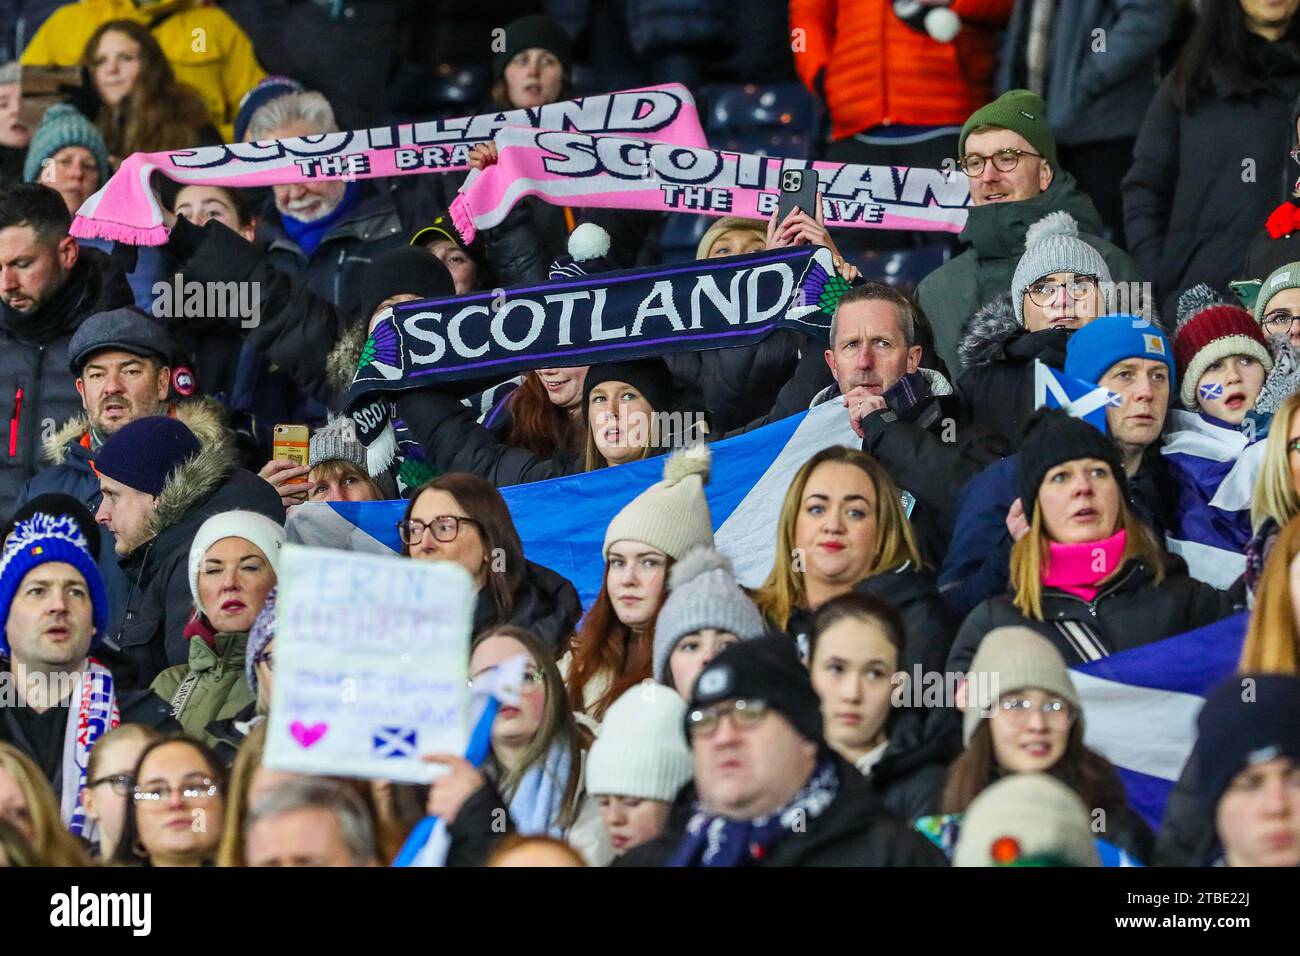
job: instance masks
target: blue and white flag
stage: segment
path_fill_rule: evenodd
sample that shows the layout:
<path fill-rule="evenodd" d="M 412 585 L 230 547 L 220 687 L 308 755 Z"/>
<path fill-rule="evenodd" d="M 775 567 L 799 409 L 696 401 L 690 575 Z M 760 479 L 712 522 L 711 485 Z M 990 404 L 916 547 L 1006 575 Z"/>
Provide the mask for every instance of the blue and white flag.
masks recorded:
<path fill-rule="evenodd" d="M 1035 359 L 1034 407 L 1061 408 L 1074 417 L 1083 419 L 1104 434 L 1108 432 L 1106 408 L 1121 405 L 1122 396 L 1103 387 L 1074 378 Z"/>
<path fill-rule="evenodd" d="M 1171 430 L 1162 449 L 1177 488 L 1177 498 L 1166 543 L 1169 550 L 1185 559 L 1192 577 L 1225 591 L 1246 571 L 1245 547 L 1251 539 L 1250 507 L 1266 444 L 1256 433 L 1215 423 L 1194 412 L 1175 410 L 1169 413 Z"/>
<path fill-rule="evenodd" d="M 719 550 L 732 559 L 740 583 L 752 587 L 762 583 L 774 562 L 778 519 L 782 500 L 797 470 L 817 451 L 835 444 L 861 447 L 840 401 L 832 400 L 800 414 L 712 444 L 711 478 L 705 489 Z M 586 473 L 501 489 L 528 558 L 563 575 L 575 585 L 585 608 L 593 604 L 602 584 L 604 533 L 612 518 L 632 499 L 663 477 L 664 457 L 655 457 Z M 405 500 L 373 503 L 307 503 L 291 508 L 285 525 L 289 541 L 382 554 L 401 550 L 396 526 L 405 511 Z"/>
<path fill-rule="evenodd" d="M 492 727 L 501 705 L 519 705 L 528 658 L 523 654 L 508 659 L 474 681 L 469 704 L 472 729 L 464 757 L 475 767 L 481 767 L 490 752 Z M 421 820 L 414 828 L 393 862 L 393 867 L 444 867 L 450 846 L 450 839 L 445 821 L 434 815 Z"/>
<path fill-rule="evenodd" d="M 1155 830 L 1159 827 L 1167 799 L 1190 754 L 1196 738 L 1195 720 L 1209 691 L 1236 670 L 1242 649 L 1249 615 L 1242 613 L 1208 626 L 1072 667 L 1071 675 L 1084 707 L 1086 743 L 1116 765 L 1126 786 L 1129 802 Z"/>

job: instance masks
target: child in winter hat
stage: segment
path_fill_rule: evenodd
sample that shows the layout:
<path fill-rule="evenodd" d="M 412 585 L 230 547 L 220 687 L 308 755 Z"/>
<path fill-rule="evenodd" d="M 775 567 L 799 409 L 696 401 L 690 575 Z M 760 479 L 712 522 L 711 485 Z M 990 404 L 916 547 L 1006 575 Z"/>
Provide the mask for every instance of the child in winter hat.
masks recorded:
<path fill-rule="evenodd" d="M 1018 773 L 992 784 L 975 798 L 965 814 L 953 858 L 953 865 L 963 867 L 998 866 L 1061 866 L 1100 867 L 1099 855 L 1092 834 L 1087 808 L 1070 788 L 1050 775 L 1041 773 Z"/>
<path fill-rule="evenodd" d="M 711 453 L 707 445 L 699 444 L 673 453 L 665 463 L 663 480 L 651 486 L 626 505 L 607 526 L 602 555 L 608 562 L 611 547 L 617 542 L 627 540 L 640 542 L 663 552 L 675 561 L 680 560 L 694 547 L 713 545 L 712 521 L 703 487 L 709 476 Z"/>
<path fill-rule="evenodd" d="M 762 636 L 765 631 L 764 622 L 757 608 L 735 579 L 730 561 L 713 547 L 699 547 L 689 553 L 671 569 L 668 583 L 669 593 L 656 620 L 653 649 L 653 672 L 655 680 L 675 689 L 684 697 L 689 697 L 691 686 L 678 686 L 671 661 L 675 652 L 680 646 L 688 657 L 693 680 L 712 658 L 717 643 L 732 643 Z M 708 629 L 718 632 L 710 649 L 691 647 L 688 639 L 701 637 L 700 632 Z"/>
<path fill-rule="evenodd" d="M 1184 292 L 1178 299 L 1178 326 L 1174 344 L 1182 402 L 1186 408 L 1233 426 L 1239 426 L 1253 408 L 1273 365 L 1273 359 L 1261 327 L 1245 309 L 1222 302 L 1210 286 L 1201 284 Z"/>
<path fill-rule="evenodd" d="M 1027 228 L 1025 239 L 1025 249 L 1013 273 L 1012 300 L 1018 322 L 1025 326 L 1025 302 L 1030 288 L 1046 277 L 1058 273 L 1095 278 L 1100 296 L 1101 313 L 1109 313 L 1114 307 L 1111 274 L 1105 260 L 1095 248 L 1079 237 L 1078 222 L 1063 210 L 1048 214 Z M 1074 302 L 1067 287 L 1065 291 L 1067 308 Z M 1073 328 L 1085 323 L 1076 319 L 1069 327 Z"/>
<path fill-rule="evenodd" d="M 620 855 L 658 836 L 667 818 L 667 811 L 680 790 L 693 777 L 693 758 L 681 732 L 687 703 L 669 688 L 647 681 L 628 689 L 606 712 L 599 735 L 588 752 L 585 783 L 587 792 L 597 800 L 615 852 Z M 639 802 L 634 808 L 624 797 Z"/>

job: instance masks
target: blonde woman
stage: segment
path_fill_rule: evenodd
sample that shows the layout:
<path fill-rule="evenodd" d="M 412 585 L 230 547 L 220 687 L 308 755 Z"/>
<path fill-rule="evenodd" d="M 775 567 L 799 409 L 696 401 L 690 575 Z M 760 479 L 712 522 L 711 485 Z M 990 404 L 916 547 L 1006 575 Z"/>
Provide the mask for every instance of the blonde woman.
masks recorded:
<path fill-rule="evenodd" d="M 1020 451 L 1020 484 L 1028 530 L 1013 546 L 1010 561 L 1011 593 L 984 601 L 973 610 L 961 627 L 946 669 L 965 672 L 983 637 L 998 626 L 1024 625 L 1049 639 L 1070 665 L 1087 662 L 1215 622 L 1235 610 L 1231 595 L 1189 577 L 1182 562 L 1167 555 L 1127 505 L 1127 480 L 1119 450 L 1111 440 L 1087 423 L 1056 410 L 1035 415 Z"/>
<path fill-rule="evenodd" d="M 909 672 L 917 664 L 927 671 L 941 670 L 956 629 L 921 558 L 899 490 L 880 463 L 862 452 L 838 445 L 815 453 L 796 475 L 785 496 L 778 521 L 776 558 L 770 575 L 753 597 L 769 626 L 798 638 L 803 651 L 811 629 L 813 612 L 829 600 L 855 591 L 870 594 L 890 605 L 902 615 L 907 630 L 900 668 Z"/>
<path fill-rule="evenodd" d="M 10 823 L 28 842 L 39 864 L 45 866 L 87 866 L 88 861 L 81 846 L 63 824 L 54 794 L 42 771 L 25 753 L 8 743 L 0 742 L 0 817 Z"/>
<path fill-rule="evenodd" d="M 1295 414 L 1300 407 L 1300 392 L 1288 397 L 1277 410 L 1271 422 L 1252 499 L 1251 516 L 1252 538 L 1247 546 L 1245 580 L 1251 598 L 1255 599 L 1270 551 L 1282 528 L 1300 513 L 1300 417 Z"/>
<path fill-rule="evenodd" d="M 1297 615 L 1300 604 L 1300 589 L 1292 577 L 1292 569 L 1300 552 L 1300 519 L 1293 518 L 1277 531 L 1270 542 L 1269 555 L 1257 580 L 1256 597 L 1238 670 L 1242 673 L 1265 673 L 1300 674 L 1300 620 Z"/>

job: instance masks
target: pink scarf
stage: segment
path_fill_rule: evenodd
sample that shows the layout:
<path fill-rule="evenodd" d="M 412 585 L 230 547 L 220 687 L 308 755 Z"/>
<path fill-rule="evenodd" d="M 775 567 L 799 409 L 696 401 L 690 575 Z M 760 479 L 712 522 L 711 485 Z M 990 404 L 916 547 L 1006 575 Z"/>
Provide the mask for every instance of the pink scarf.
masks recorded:
<path fill-rule="evenodd" d="M 86 200 L 75 216 L 70 233 L 79 238 L 101 238 L 136 245 L 162 245 L 168 238 L 162 212 L 150 187 L 150 177 L 156 171 L 179 183 L 229 186 L 242 188 L 325 180 L 352 180 L 391 176 L 466 170 L 471 147 L 493 139 L 498 130 L 508 125 L 547 129 L 598 132 L 698 146 L 707 145 L 692 94 L 678 83 L 594 96 L 537 107 L 484 114 L 463 118 L 411 123 L 355 131 L 131 155 L 99 191 Z"/>
<path fill-rule="evenodd" d="M 678 212 L 767 219 L 778 203 L 781 170 L 814 168 L 819 173 L 826 225 L 881 229 L 960 232 L 966 223 L 969 188 L 966 176 L 933 169 L 822 163 L 713 150 L 701 145 L 636 140 L 621 136 L 506 127 L 494 137 L 500 155 L 496 164 L 470 174 L 450 210 L 454 224 L 468 243 L 477 230 L 499 225 L 519 199 L 532 194 L 554 205 Z"/>
<path fill-rule="evenodd" d="M 1118 569 L 1126 544 L 1126 531 L 1122 528 L 1109 538 L 1096 541 L 1067 544 L 1049 542 L 1049 560 L 1042 574 L 1042 583 L 1074 595 L 1091 602 L 1099 591 L 1098 583 Z"/>

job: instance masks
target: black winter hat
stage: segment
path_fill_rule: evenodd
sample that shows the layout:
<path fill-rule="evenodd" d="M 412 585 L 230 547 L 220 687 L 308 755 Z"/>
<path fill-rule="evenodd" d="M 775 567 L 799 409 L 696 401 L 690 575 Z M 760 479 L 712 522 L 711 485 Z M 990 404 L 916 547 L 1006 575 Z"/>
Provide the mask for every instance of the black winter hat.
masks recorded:
<path fill-rule="evenodd" d="M 455 287 L 449 271 L 443 263 L 425 249 L 408 245 L 393 249 L 374 259 L 366 268 L 361 277 L 360 294 L 363 321 L 368 322 L 379 304 L 391 296 L 402 294 L 414 294 L 425 300 L 447 298 L 455 295 Z"/>
<path fill-rule="evenodd" d="M 688 742 L 691 712 L 725 700 L 738 699 L 764 700 L 773 709 L 784 715 L 797 732 L 811 742 L 824 746 L 823 723 L 820 700 L 812 685 L 808 670 L 800 660 L 794 641 L 786 635 L 770 635 L 733 644 L 723 650 L 701 673 L 695 683 L 685 724 Z"/>
<path fill-rule="evenodd" d="M 1071 416 L 1065 410 L 1044 408 L 1034 413 L 1027 424 L 1019 455 L 1019 470 L 1022 504 L 1027 522 L 1032 519 L 1042 481 L 1049 470 L 1065 462 L 1088 458 L 1100 459 L 1108 463 L 1119 485 L 1121 498 L 1128 499 L 1128 484 L 1119 450 L 1110 438 L 1085 421 Z"/>
<path fill-rule="evenodd" d="M 1247 767 L 1284 756 L 1300 762 L 1300 677 L 1277 674 L 1233 675 L 1215 688 L 1208 697 L 1197 719 L 1198 739 L 1196 745 L 1197 791 L 1205 806 L 1212 812 L 1236 775 Z"/>
<path fill-rule="evenodd" d="M 610 381 L 623 382 L 636 388 L 644 396 L 654 412 L 667 412 L 672 410 L 674 390 L 673 378 L 664 360 L 659 358 L 644 359 L 590 366 L 584 384 L 584 410 L 588 405 L 591 392 L 596 386 Z"/>
<path fill-rule="evenodd" d="M 155 496 L 160 493 L 171 474 L 201 451 L 200 443 L 191 430 L 178 420 L 165 416 L 153 416 L 135 420 L 122 428 L 105 442 L 95 461 L 96 470 L 102 475 L 136 490 Z"/>
<path fill-rule="evenodd" d="M 505 48 L 495 55 L 493 63 L 493 77 L 500 80 L 510 60 L 518 53 L 529 48 L 543 48 L 554 54 L 561 62 L 564 75 L 569 76 L 572 71 L 572 40 L 558 21 L 544 14 L 534 14 L 514 20 L 505 27 Z"/>

